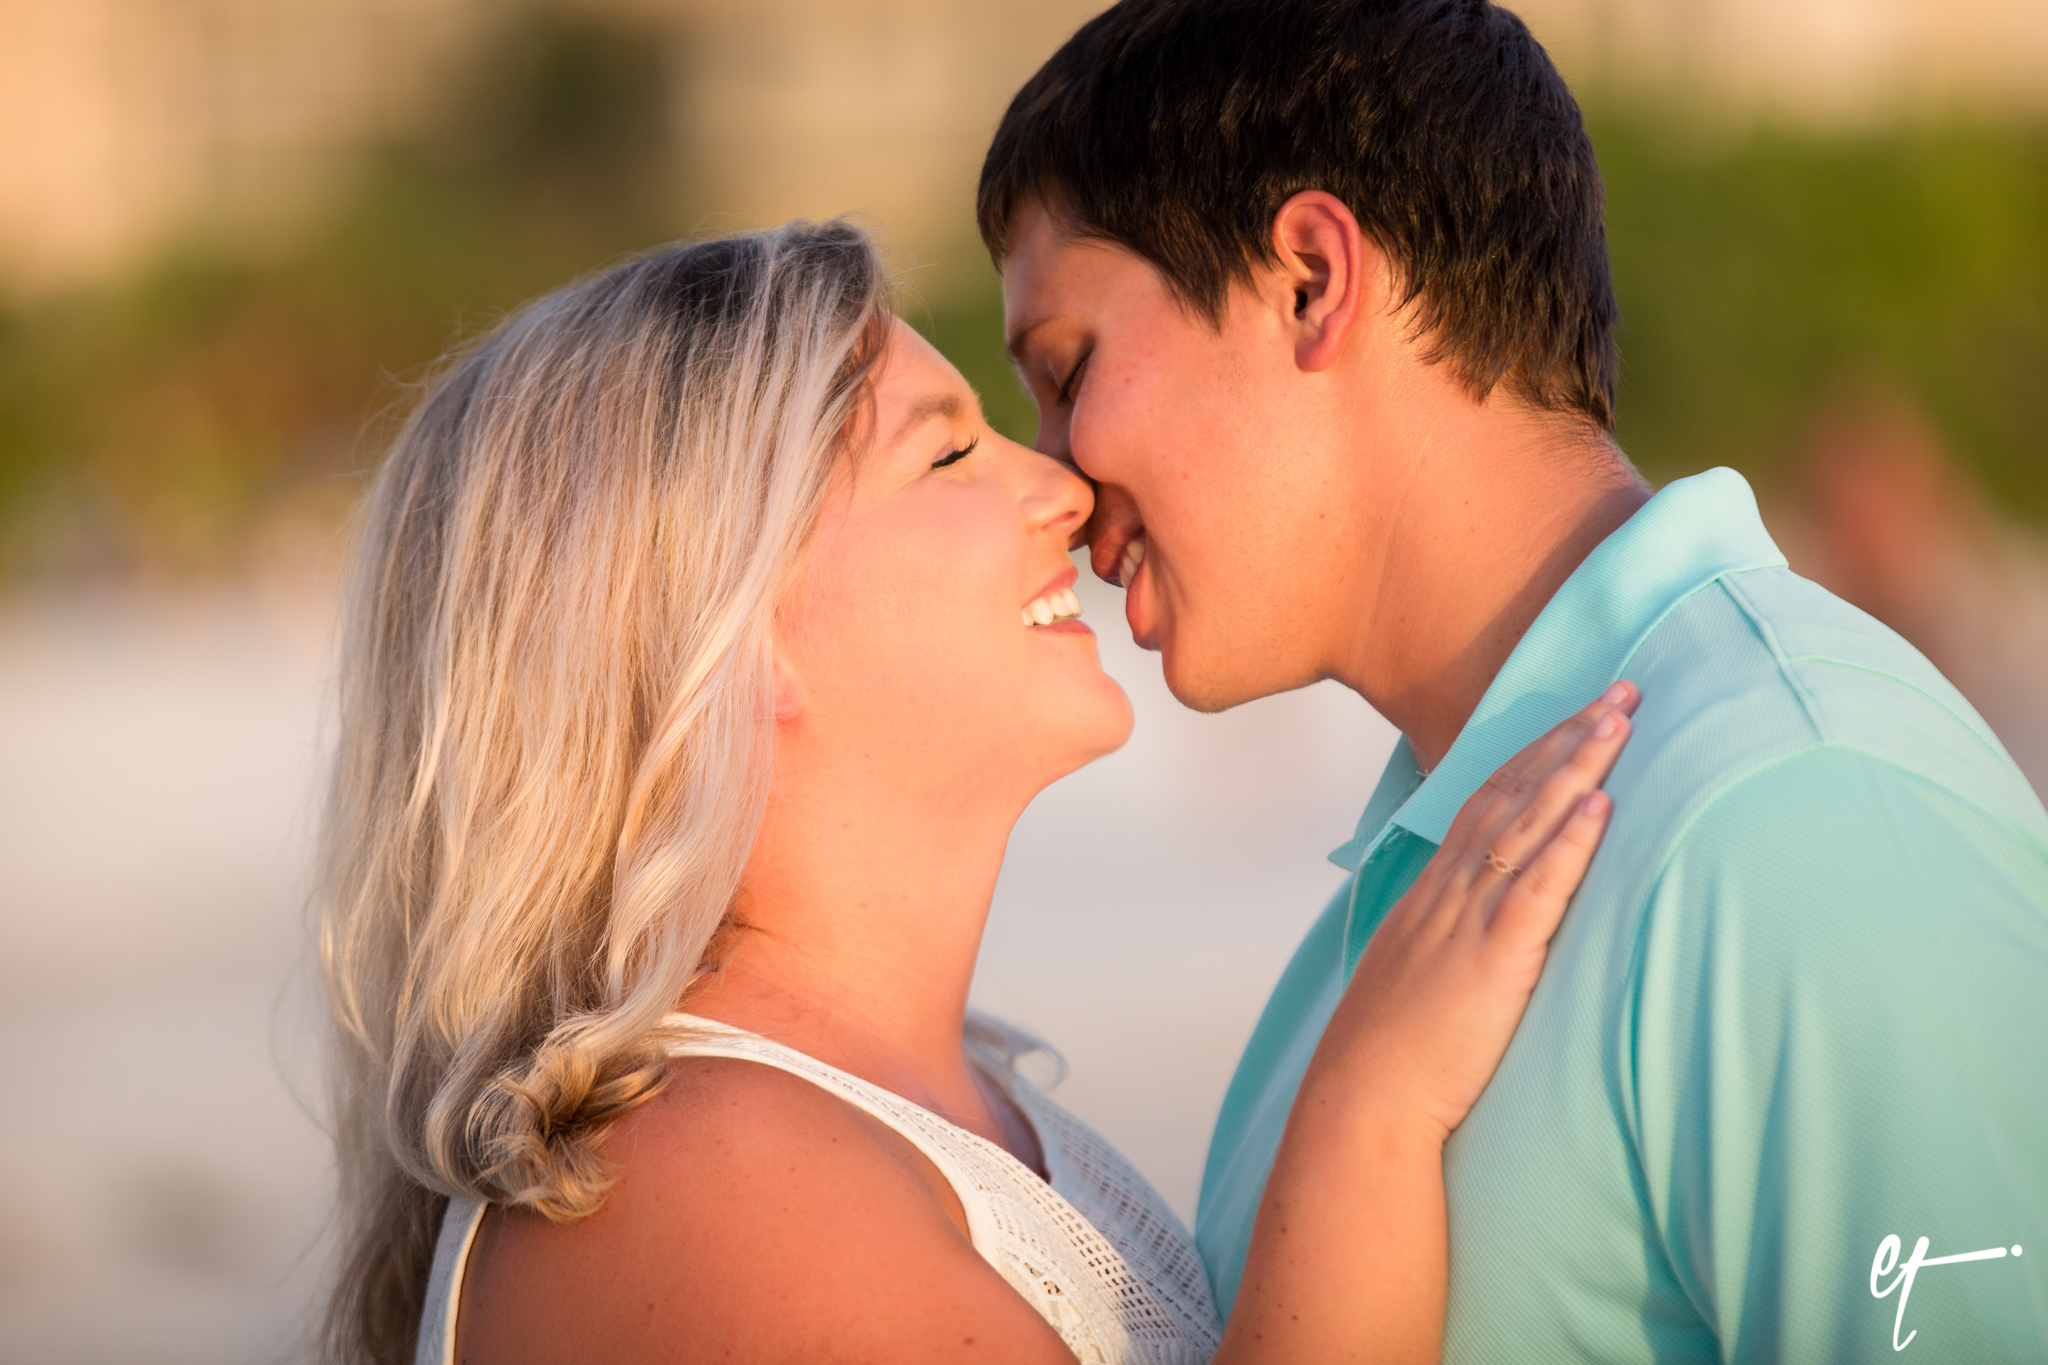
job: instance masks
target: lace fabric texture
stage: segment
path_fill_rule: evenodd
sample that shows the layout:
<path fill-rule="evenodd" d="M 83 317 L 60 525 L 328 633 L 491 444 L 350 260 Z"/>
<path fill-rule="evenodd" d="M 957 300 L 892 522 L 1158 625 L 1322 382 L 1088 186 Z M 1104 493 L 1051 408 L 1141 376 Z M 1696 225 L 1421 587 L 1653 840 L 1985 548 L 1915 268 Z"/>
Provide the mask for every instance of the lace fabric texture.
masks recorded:
<path fill-rule="evenodd" d="M 1219 1346 L 1221 1332 L 1205 1267 L 1189 1235 L 1160 1197 L 1114 1146 L 1020 1076 L 1007 1087 L 1037 1129 L 1051 1179 L 1050 1188 L 1003 1150 L 996 1147 L 1039 1190 L 1065 1203 L 1082 1220 L 1071 1247 L 1093 1277 L 1113 1295 L 1122 1348 L 1092 1355 L 1062 1328 L 1062 1335 L 1081 1360 L 1206 1364 Z M 1060 1324 L 1032 1294 L 1027 1294 L 1056 1327 Z"/>
<path fill-rule="evenodd" d="M 1009 1067 L 988 1064 L 986 1049 L 973 1049 L 986 1072 L 1009 1093 L 1037 1130 L 1050 1184 L 1002 1148 L 919 1106 L 777 1042 L 709 1020 L 677 1014 L 667 1022 L 690 1032 L 670 1048 L 673 1055 L 729 1057 L 773 1066 L 828 1090 L 895 1130 L 933 1162 L 961 1200 L 975 1250 L 1052 1325 L 1083 1365 L 1206 1365 L 1219 1344 L 1220 1331 L 1204 1266 L 1187 1232 L 1156 1192 L 1111 1145 Z M 453 1365 L 454 1308 L 468 1246 L 483 1206 L 453 1200 L 440 1237 L 415 1365 Z"/>

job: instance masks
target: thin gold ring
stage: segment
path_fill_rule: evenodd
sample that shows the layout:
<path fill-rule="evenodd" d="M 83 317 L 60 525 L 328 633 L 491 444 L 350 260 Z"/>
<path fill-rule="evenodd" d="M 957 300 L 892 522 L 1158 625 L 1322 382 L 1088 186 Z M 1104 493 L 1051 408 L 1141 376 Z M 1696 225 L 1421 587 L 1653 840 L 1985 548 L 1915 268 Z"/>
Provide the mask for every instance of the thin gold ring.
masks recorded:
<path fill-rule="evenodd" d="M 1512 878 L 1517 877 L 1525 870 L 1508 862 L 1490 849 L 1485 853 L 1483 861 L 1485 865 Z"/>

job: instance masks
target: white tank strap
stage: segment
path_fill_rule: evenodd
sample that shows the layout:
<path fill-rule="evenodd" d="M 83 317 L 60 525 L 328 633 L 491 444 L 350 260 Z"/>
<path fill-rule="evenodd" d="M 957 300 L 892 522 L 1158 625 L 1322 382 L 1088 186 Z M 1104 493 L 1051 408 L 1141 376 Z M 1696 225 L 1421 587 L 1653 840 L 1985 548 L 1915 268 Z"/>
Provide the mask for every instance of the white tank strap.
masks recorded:
<path fill-rule="evenodd" d="M 806 1080 L 865 1113 L 904 1138 L 932 1163 L 953 1189 L 966 1215 L 970 1238 L 980 1245 L 994 1231 L 980 1183 L 959 1162 L 959 1145 L 965 1141 L 986 1159 L 1012 1164 L 1034 1183 L 1040 1179 L 1006 1150 L 890 1092 L 771 1039 L 712 1020 L 678 1013 L 670 1015 L 666 1022 L 692 1031 L 668 1046 L 669 1056 L 716 1057 L 760 1063 Z"/>

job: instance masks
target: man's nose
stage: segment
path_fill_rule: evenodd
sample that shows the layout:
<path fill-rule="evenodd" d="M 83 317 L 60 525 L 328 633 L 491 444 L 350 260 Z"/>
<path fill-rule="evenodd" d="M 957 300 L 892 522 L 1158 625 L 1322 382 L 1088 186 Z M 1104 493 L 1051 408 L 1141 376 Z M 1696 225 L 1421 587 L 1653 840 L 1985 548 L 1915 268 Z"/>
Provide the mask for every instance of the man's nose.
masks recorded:
<path fill-rule="evenodd" d="M 1091 567 L 1098 577 L 1113 583 L 1124 548 L 1143 527 L 1132 495 L 1118 484 L 1102 483 L 1096 486 L 1095 507 L 1082 533 L 1091 550 Z"/>

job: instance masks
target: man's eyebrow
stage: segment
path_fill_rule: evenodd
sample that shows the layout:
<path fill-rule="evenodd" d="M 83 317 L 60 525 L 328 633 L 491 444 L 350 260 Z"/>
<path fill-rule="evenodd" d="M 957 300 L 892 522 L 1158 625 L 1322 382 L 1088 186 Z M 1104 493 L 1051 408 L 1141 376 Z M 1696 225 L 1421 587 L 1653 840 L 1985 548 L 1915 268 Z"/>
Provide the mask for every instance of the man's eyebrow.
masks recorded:
<path fill-rule="evenodd" d="M 953 393 L 936 393 L 926 395 L 915 402 L 891 439 L 890 444 L 898 443 L 917 427 L 935 417 L 941 417 L 956 423 L 964 418 L 965 408 L 959 396 Z"/>

